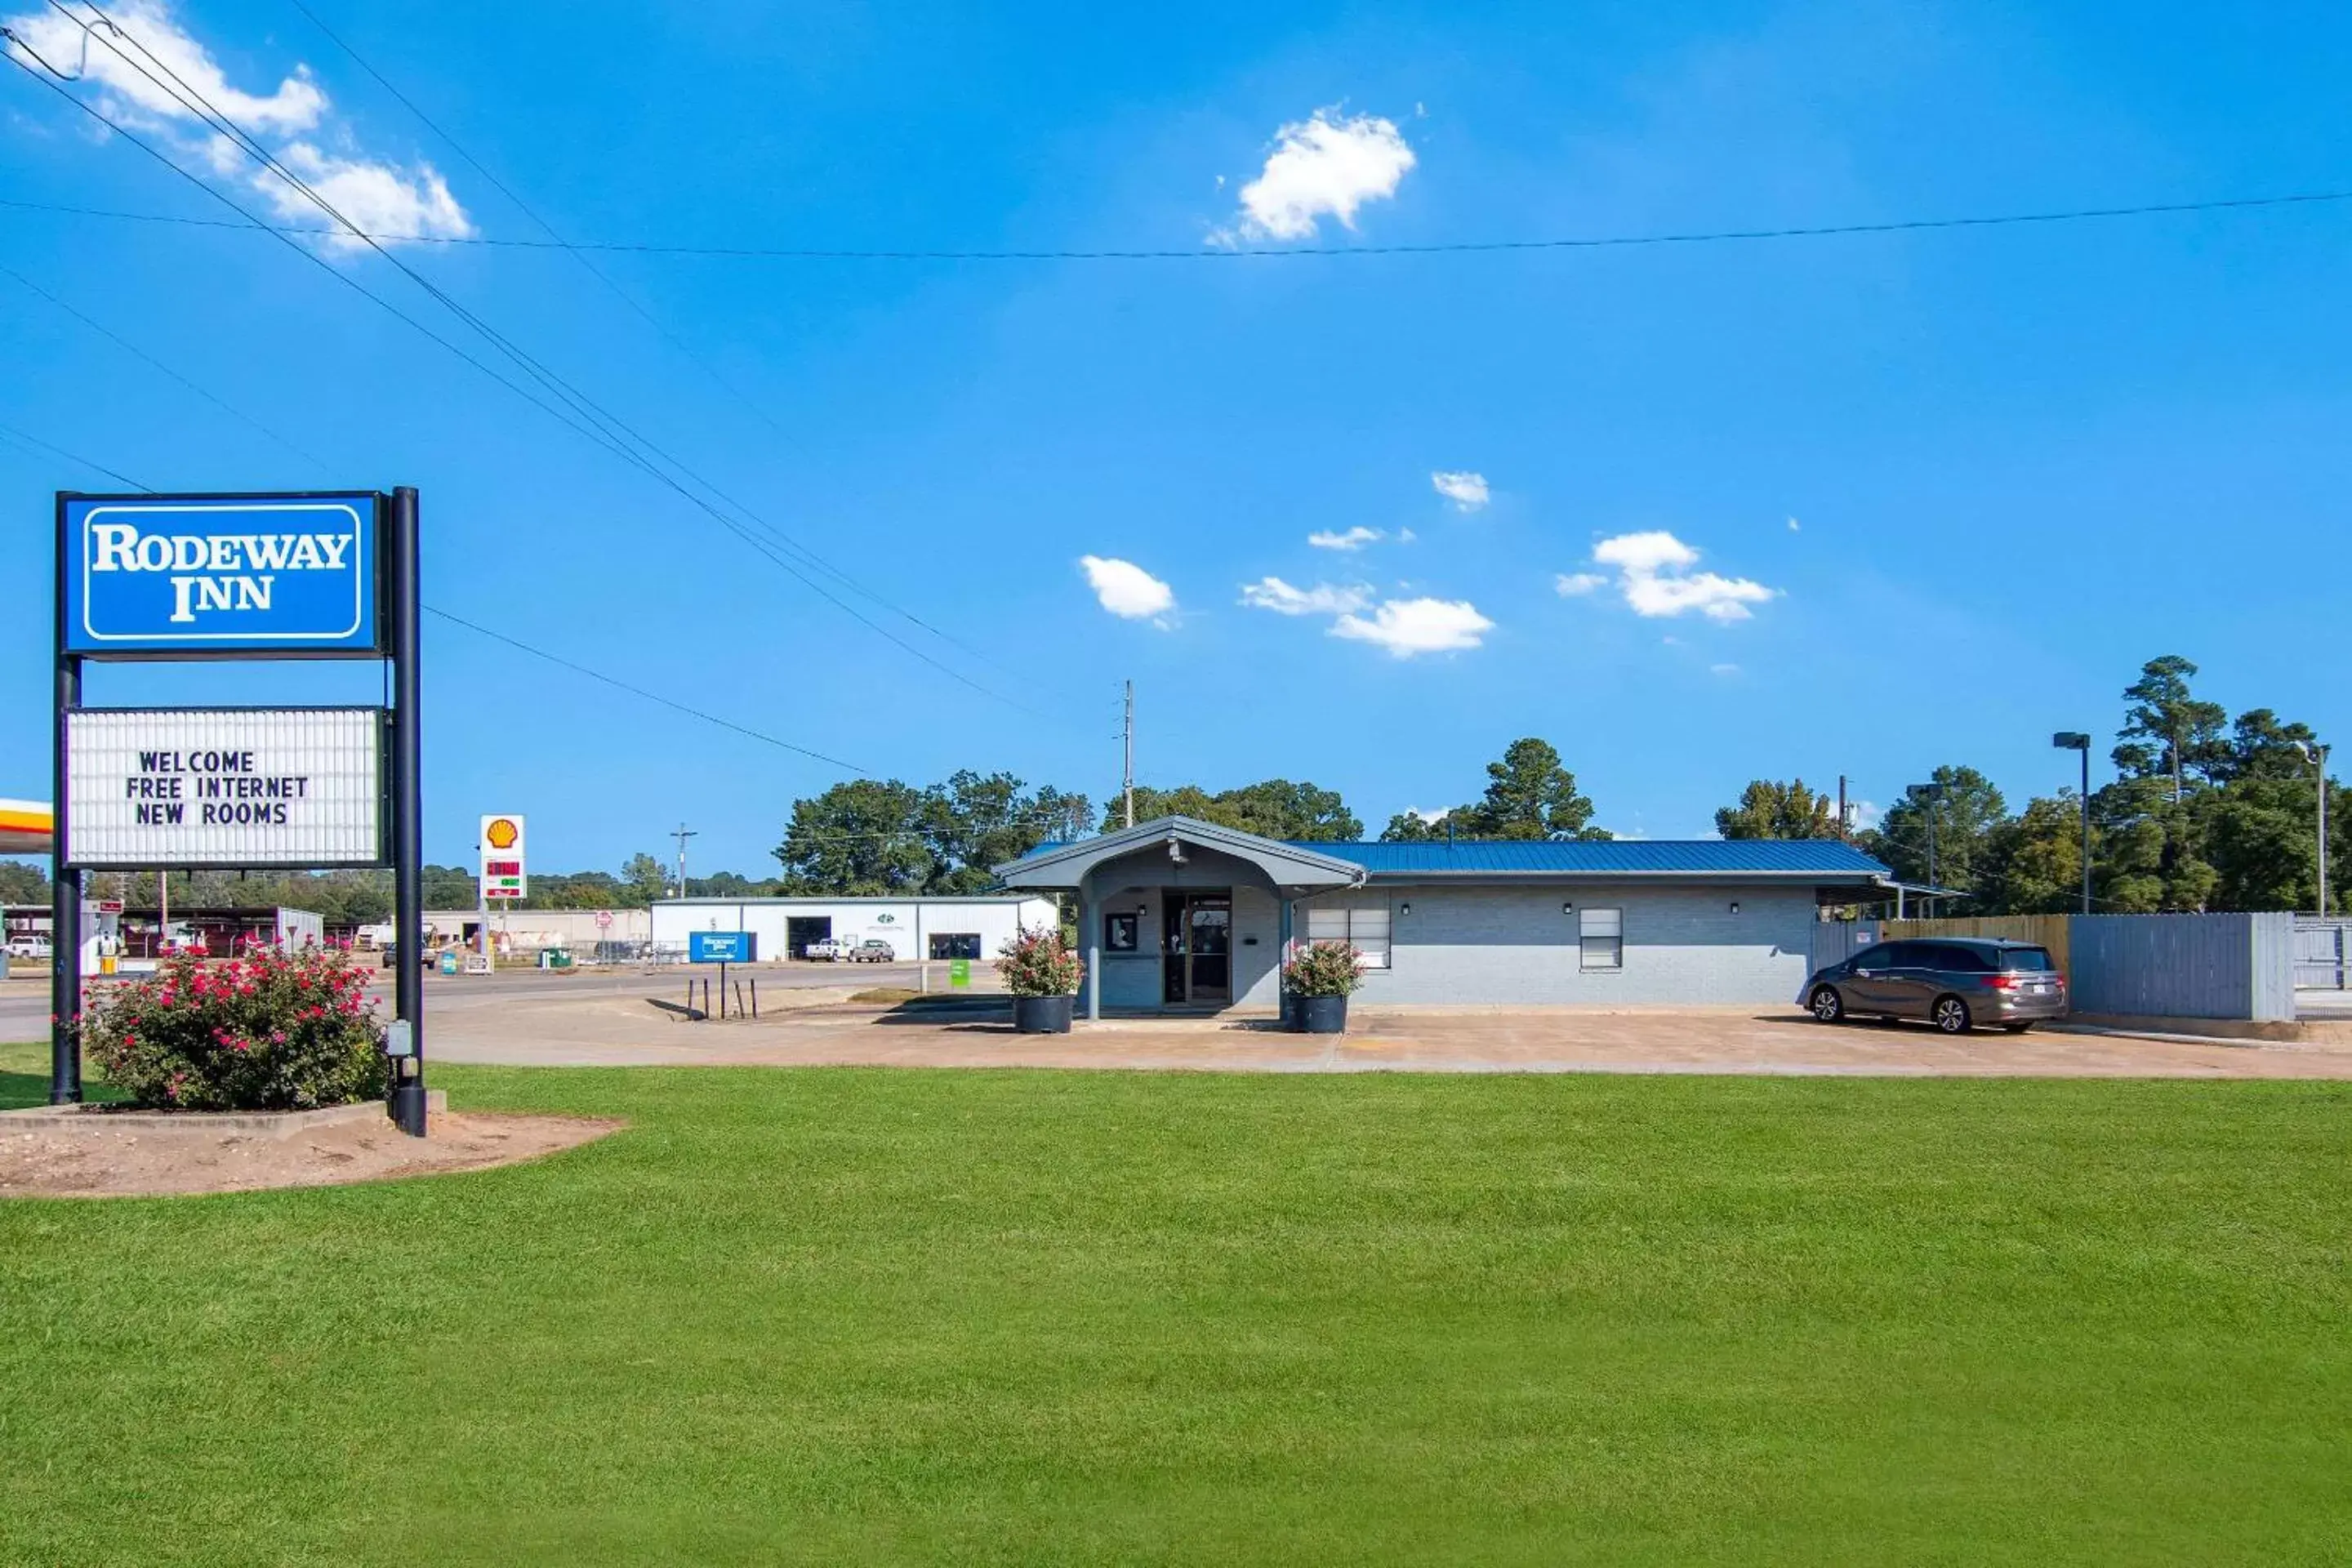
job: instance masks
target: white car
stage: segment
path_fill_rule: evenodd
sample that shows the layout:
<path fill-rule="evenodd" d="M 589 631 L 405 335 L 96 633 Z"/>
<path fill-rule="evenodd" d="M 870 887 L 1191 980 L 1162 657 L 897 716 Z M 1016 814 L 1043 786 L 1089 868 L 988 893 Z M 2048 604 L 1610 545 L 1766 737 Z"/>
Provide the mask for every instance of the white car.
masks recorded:
<path fill-rule="evenodd" d="M 7 940 L 5 946 L 6 955 L 12 958 L 46 960 L 52 957 L 52 949 L 48 939 L 37 936 L 20 936 Z"/>
<path fill-rule="evenodd" d="M 833 962 L 849 955 L 851 944 L 828 938 L 810 942 L 803 951 L 803 957 L 810 961 Z"/>

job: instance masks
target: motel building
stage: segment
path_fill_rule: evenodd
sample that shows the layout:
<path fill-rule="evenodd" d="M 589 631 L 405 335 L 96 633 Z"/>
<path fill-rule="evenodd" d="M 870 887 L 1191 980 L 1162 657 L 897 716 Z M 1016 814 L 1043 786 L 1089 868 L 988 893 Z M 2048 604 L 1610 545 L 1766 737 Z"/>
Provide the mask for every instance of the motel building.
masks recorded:
<path fill-rule="evenodd" d="M 1362 952 L 1367 968 L 1360 1000 L 1366 1005 L 1790 1005 L 1810 973 L 1820 909 L 1889 899 L 1893 871 L 1847 843 L 1834 840 L 1284 842 L 1172 816 L 1078 842 L 1047 846 L 995 870 L 1010 891 L 1075 895 L 1085 971 L 1082 1014 L 1278 1006 L 1281 957 L 1296 943 L 1347 940 Z"/>

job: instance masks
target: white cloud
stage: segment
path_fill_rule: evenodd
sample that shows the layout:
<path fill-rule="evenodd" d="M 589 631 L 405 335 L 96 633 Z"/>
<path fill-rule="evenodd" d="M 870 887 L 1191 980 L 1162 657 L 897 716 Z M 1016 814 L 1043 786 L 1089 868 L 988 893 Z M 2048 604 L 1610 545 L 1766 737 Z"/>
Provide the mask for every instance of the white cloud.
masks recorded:
<path fill-rule="evenodd" d="M 1359 525 L 1341 532 L 1326 531 L 1311 533 L 1306 541 L 1314 548 L 1346 552 L 1357 551 L 1383 538 L 1383 531 Z"/>
<path fill-rule="evenodd" d="M 328 100 L 301 66 L 267 96 L 247 93 L 232 86 L 207 49 L 177 24 L 162 0 L 125 0 L 107 11 L 128 38 L 119 38 L 95 10 L 68 3 L 80 21 L 46 5 L 7 20 L 7 26 L 52 67 L 69 73 L 79 69 L 86 80 L 99 85 L 109 114 L 149 126 L 199 121 L 196 114 L 168 89 L 178 76 L 191 96 L 208 101 L 222 116 L 241 128 L 255 132 L 294 132 L 317 127 L 328 110 Z M 153 58 L 152 77 L 134 66 L 142 47 Z"/>
<path fill-rule="evenodd" d="M 1873 802 L 1856 799 L 1849 801 L 1847 808 L 1851 818 L 1851 827 L 1855 831 L 1866 831 L 1877 827 L 1881 820 L 1881 809 Z"/>
<path fill-rule="evenodd" d="M 370 234 L 461 237 L 474 233 L 474 226 L 438 174 L 425 164 L 407 176 L 387 164 L 338 157 L 298 141 L 278 151 L 280 160 L 355 226 Z M 289 220 L 315 221 L 321 216 L 310 200 L 265 171 L 250 182 Z M 365 243 L 341 229 L 321 241 L 328 248 L 353 252 L 366 248 Z"/>
<path fill-rule="evenodd" d="M 1412 529 L 1408 528 L 1400 529 L 1397 538 L 1399 543 L 1409 543 L 1414 542 L 1417 536 Z"/>
<path fill-rule="evenodd" d="M 1243 585 L 1241 604 L 1286 616 L 1323 615 L 1344 616 L 1362 609 L 1371 602 L 1372 593 L 1369 586 L 1320 584 L 1304 590 L 1271 574 L 1256 583 Z"/>
<path fill-rule="evenodd" d="M 1355 614 L 1341 615 L 1330 628 L 1333 636 L 1370 642 L 1385 648 L 1393 658 L 1405 658 L 1426 653 L 1463 650 L 1481 646 L 1484 634 L 1495 625 L 1467 602 L 1418 598 L 1383 601 L 1370 618 Z"/>
<path fill-rule="evenodd" d="M 1725 662 L 1709 665 L 1710 672 L 1717 676 L 1726 677 L 1738 676 L 1742 671 L 1739 664 Z"/>
<path fill-rule="evenodd" d="M 1627 574 L 1653 575 L 1664 570 L 1678 570 L 1696 563 L 1700 553 L 1665 531 L 1648 531 L 1616 536 L 1601 541 L 1591 552 L 1594 562 L 1621 568 Z"/>
<path fill-rule="evenodd" d="M 1431 473 L 1431 481 L 1435 491 L 1454 503 L 1460 511 L 1468 512 L 1483 510 L 1490 501 L 1490 492 L 1487 481 L 1482 474 L 1470 471 L 1441 471 Z"/>
<path fill-rule="evenodd" d="M 1801 531 L 1801 525 L 1799 520 L 1792 516 L 1787 519 L 1787 526 L 1790 532 Z"/>
<path fill-rule="evenodd" d="M 1335 109 L 1318 109 L 1305 121 L 1282 124 L 1261 174 L 1240 189 L 1240 216 L 1234 230 L 1213 233 L 1211 239 L 1230 244 L 1234 238 L 1294 240 L 1315 237 L 1319 218 L 1331 216 L 1352 231 L 1357 211 L 1366 202 L 1391 197 L 1405 174 L 1415 166 L 1416 157 L 1392 121 L 1368 115 L 1339 119 Z"/>
<path fill-rule="evenodd" d="M 1556 592 L 1562 596 L 1581 596 L 1605 585 L 1610 581 L 1605 575 L 1591 573 L 1559 574 L 1554 582 Z"/>
<path fill-rule="evenodd" d="M 121 123 L 164 133 L 183 156 L 203 160 L 218 177 L 237 179 L 266 198 L 279 217 L 307 226 L 335 227 L 333 219 L 281 178 L 262 167 L 169 89 L 176 75 L 189 98 L 209 104 L 222 118 L 259 140 L 275 141 L 272 155 L 358 226 L 375 234 L 462 237 L 476 232 L 470 220 L 440 175 L 425 163 L 411 169 L 350 151 L 351 132 L 332 115 L 331 100 L 302 64 L 266 94 L 235 88 L 205 46 L 182 26 L 164 0 L 126 0 L 108 9 L 122 37 L 86 6 L 76 13 L 92 24 L 89 32 L 51 5 L 7 19 L 33 52 L 61 70 L 81 69 L 98 89 L 99 108 Z M 318 241 L 325 249 L 348 252 L 365 247 L 345 233 Z M 11 55 L 25 59 L 26 48 L 11 44 Z M 133 66 L 134 59 L 149 65 L 152 77 Z M 323 152 L 320 141 L 346 150 Z"/>
<path fill-rule="evenodd" d="M 1150 619 L 1165 629 L 1177 602 L 1170 585 L 1139 566 L 1122 559 L 1088 555 L 1081 557 L 1079 564 L 1103 609 L 1124 619 Z"/>
<path fill-rule="evenodd" d="M 1700 552 L 1666 531 L 1643 531 L 1604 539 L 1591 552 L 1594 563 L 1618 568 L 1618 584 L 1627 606 L 1644 617 L 1675 617 L 1694 611 L 1721 623 L 1750 618 L 1750 605 L 1776 598 L 1780 591 L 1750 580 L 1691 570 L 1700 561 Z M 1562 594 L 1588 592 L 1599 585 L 1589 573 L 1556 578 L 1556 585 Z"/>

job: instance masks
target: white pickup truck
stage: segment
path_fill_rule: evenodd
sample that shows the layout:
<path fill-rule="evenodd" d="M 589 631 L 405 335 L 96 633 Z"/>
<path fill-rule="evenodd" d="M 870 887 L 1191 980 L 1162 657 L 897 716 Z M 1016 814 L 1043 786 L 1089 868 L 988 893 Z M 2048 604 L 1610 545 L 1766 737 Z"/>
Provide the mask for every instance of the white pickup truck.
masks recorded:
<path fill-rule="evenodd" d="M 866 963 L 887 963 L 895 961 L 895 949 L 887 942 L 875 937 L 860 941 L 843 939 L 825 939 L 812 942 L 805 949 L 804 955 L 809 961 Z"/>

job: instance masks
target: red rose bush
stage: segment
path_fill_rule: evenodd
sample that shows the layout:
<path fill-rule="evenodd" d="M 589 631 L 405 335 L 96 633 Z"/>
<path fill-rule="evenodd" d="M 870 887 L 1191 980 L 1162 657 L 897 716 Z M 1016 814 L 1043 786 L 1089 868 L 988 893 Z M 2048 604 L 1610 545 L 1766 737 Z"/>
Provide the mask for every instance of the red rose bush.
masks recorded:
<path fill-rule="evenodd" d="M 190 954 L 166 958 L 152 977 L 90 988 L 86 996 L 79 1038 L 106 1079 L 142 1108 L 211 1111 L 306 1110 L 382 1098 L 387 1089 L 383 1028 L 363 992 L 368 976 L 344 950 L 310 948 L 295 954 L 267 946 L 223 964 L 207 964 Z"/>

